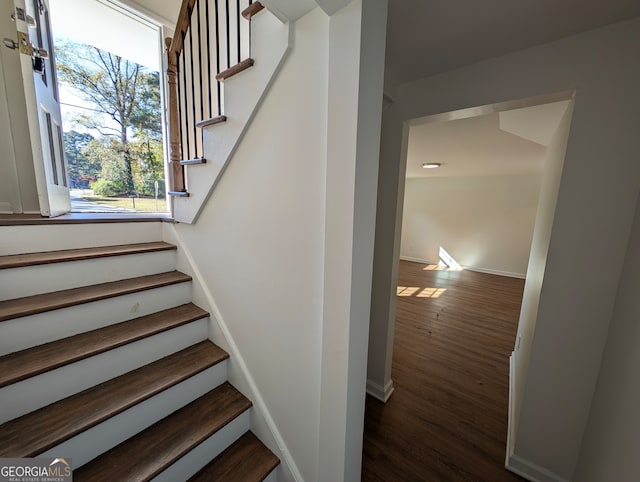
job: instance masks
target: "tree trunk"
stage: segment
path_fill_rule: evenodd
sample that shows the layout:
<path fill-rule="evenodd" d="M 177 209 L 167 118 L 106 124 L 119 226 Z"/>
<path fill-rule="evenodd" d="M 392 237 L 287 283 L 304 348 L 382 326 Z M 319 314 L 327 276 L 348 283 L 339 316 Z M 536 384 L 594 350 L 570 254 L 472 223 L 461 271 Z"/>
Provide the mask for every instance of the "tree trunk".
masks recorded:
<path fill-rule="evenodd" d="M 125 165 L 125 170 L 127 178 L 126 181 L 126 186 L 128 195 L 132 195 L 135 194 L 135 188 L 133 179 L 131 154 L 129 149 L 127 135 L 127 131 L 126 126 L 122 125 L 121 128 L 121 139 L 123 150 L 123 158 Z"/>

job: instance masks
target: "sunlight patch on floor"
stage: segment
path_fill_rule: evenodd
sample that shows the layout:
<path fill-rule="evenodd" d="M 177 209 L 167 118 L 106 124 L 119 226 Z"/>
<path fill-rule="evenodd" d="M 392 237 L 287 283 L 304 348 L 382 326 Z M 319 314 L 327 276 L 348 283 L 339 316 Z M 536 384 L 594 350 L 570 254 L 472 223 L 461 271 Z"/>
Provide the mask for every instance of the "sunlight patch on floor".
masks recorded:
<path fill-rule="evenodd" d="M 447 291 L 446 288 L 437 288 L 427 287 L 423 288 L 419 287 L 413 287 L 397 286 L 397 296 L 407 297 L 412 296 L 420 298 L 439 298 L 443 293 Z"/>
<path fill-rule="evenodd" d="M 439 298 L 443 293 L 447 291 L 446 288 L 424 288 L 423 290 L 419 292 L 416 296 L 419 298 Z"/>

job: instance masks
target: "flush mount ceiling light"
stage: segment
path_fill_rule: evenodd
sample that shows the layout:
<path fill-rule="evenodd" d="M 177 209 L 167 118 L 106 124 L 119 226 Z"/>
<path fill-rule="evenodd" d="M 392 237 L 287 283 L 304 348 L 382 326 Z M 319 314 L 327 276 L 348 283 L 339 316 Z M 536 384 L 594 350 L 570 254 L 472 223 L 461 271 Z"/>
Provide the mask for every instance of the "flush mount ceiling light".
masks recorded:
<path fill-rule="evenodd" d="M 422 168 L 427 169 L 432 169 L 439 168 L 441 165 L 441 163 L 423 163 L 421 166 Z"/>

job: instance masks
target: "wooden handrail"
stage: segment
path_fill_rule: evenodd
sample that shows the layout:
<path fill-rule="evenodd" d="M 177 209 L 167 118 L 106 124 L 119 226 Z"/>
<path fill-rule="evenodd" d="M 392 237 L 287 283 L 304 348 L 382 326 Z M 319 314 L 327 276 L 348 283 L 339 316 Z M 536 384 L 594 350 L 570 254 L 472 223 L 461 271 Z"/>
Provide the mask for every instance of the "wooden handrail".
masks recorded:
<path fill-rule="evenodd" d="M 190 20 L 196 0 L 183 0 L 176 25 L 174 36 L 168 49 L 169 52 L 178 55 L 182 52 L 183 46 L 183 38 L 189 28 Z"/>

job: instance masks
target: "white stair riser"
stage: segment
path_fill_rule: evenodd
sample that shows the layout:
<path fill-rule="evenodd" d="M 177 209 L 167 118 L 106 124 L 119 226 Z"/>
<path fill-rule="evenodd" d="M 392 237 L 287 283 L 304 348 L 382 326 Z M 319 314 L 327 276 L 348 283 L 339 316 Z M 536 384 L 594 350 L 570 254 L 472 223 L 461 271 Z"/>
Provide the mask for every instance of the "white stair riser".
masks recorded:
<path fill-rule="evenodd" d="M 102 453 L 110 449 L 141 431 L 221 384 L 226 380 L 226 360 L 150 398 L 50 449 L 38 455 L 42 457 L 65 457 L 72 457 L 73 467 L 78 467 L 85 464 Z"/>
<path fill-rule="evenodd" d="M 162 241 L 162 222 L 133 222 L 129 223 L 66 224 L 23 226 L 9 226 L 0 228 L 2 240 L 0 244 L 0 255 L 7 255 L 81 248 Z"/>
<path fill-rule="evenodd" d="M 131 343 L 83 360 L 52 370 L 0 389 L 0 405 L 2 409 L 0 416 L 0 424 L 67 397 L 98 384 L 128 372 L 188 347 L 207 338 L 208 330 L 207 318 Z"/>
<path fill-rule="evenodd" d="M 171 271 L 175 269 L 176 253 L 172 250 L 130 255 L 109 257 L 7 269 L 0 270 L 0 284 L 3 288 L 0 294 L 0 300 L 5 300 L 108 282 Z"/>
<path fill-rule="evenodd" d="M 191 477 L 245 433 L 250 429 L 250 409 L 246 411 L 226 425 L 220 430 L 175 462 L 175 463 L 152 479 L 155 482 L 172 482 L 186 480 Z"/>
<path fill-rule="evenodd" d="M 265 482 L 278 482 L 277 471 L 278 471 L 278 467 L 277 467 L 262 481 Z"/>
<path fill-rule="evenodd" d="M 117 323 L 128 320 L 191 302 L 191 282 L 177 284 L 70 307 L 0 322 L 0 356 L 9 353 Z"/>

